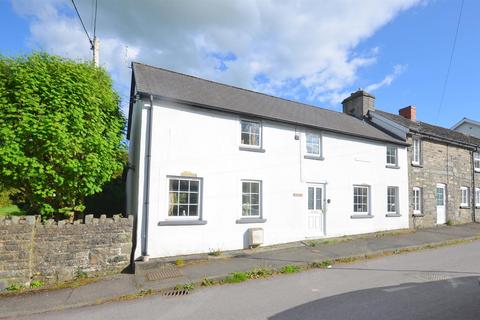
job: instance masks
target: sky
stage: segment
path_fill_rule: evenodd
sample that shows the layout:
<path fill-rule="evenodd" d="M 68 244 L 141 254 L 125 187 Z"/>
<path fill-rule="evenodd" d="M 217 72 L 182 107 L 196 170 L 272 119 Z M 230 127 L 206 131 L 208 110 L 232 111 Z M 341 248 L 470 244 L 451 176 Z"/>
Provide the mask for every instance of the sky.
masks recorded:
<path fill-rule="evenodd" d="M 462 0 L 204 0 L 200 1 L 188 0 L 98 0 L 97 36 L 100 40 L 100 65 L 109 71 L 122 98 L 122 108 L 126 110 L 131 75 L 130 62 L 136 61 L 329 109 L 341 111 L 341 101 L 359 88 L 376 95 L 376 108 L 395 113 L 403 107 L 414 104 L 417 108 L 417 119 L 449 128 L 463 117 L 480 120 L 480 110 L 477 95 L 480 91 L 480 64 L 479 59 L 480 1 L 464 0 L 457 40 L 443 101 L 442 97 Z M 90 44 L 73 9 L 71 0 L 0 0 L 0 28 L 1 32 L 0 53 L 7 56 L 21 55 L 40 50 L 78 60 L 91 59 Z M 89 33 L 93 33 L 93 0 L 75 0 Z"/>

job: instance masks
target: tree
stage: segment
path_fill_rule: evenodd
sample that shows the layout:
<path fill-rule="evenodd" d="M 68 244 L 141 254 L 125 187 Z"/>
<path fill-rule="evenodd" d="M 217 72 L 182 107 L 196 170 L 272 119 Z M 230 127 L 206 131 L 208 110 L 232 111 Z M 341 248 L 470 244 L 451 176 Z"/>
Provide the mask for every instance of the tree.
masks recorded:
<path fill-rule="evenodd" d="M 66 215 L 84 210 L 84 198 L 101 191 L 102 185 L 110 180 L 113 174 L 122 169 L 122 152 L 125 147 L 122 143 L 125 121 L 119 107 L 119 97 L 112 88 L 112 81 L 106 71 L 89 63 L 81 63 L 44 53 L 35 53 L 27 56 L 11 58 L 0 56 L 0 184 L 20 191 L 19 198 L 23 200 L 25 210 L 34 213 L 41 213 L 44 218 L 56 215 Z"/>

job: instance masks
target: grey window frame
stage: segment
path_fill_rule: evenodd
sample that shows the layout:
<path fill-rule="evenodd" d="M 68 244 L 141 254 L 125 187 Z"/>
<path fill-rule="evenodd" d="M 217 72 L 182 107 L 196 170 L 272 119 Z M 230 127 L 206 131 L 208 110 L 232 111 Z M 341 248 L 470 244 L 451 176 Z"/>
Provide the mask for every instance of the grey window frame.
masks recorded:
<path fill-rule="evenodd" d="M 262 219 L 263 215 L 263 210 L 262 206 L 263 200 L 263 184 L 261 180 L 249 179 L 242 179 L 241 182 L 241 216 L 240 214 L 241 219 Z M 244 215 L 244 211 L 243 209 L 244 205 L 243 198 L 244 197 L 243 186 L 244 183 L 257 183 L 258 185 L 258 215 Z M 252 192 L 249 192 L 250 198 L 251 199 Z M 251 213 L 251 208 L 250 211 Z"/>
<path fill-rule="evenodd" d="M 203 193 L 203 178 L 199 177 L 181 176 L 167 176 L 167 214 L 166 221 L 183 221 L 202 220 L 202 215 Z M 170 207 L 171 206 L 170 199 L 170 193 L 172 192 L 170 189 L 170 180 L 179 180 L 179 188 L 178 193 L 180 193 L 180 181 L 198 181 L 198 192 L 190 192 L 190 182 L 189 185 L 189 191 L 187 192 L 188 196 L 188 202 L 187 205 L 190 210 L 190 193 L 197 193 L 197 215 L 191 216 L 169 215 Z M 180 210 L 180 208 L 177 209 Z"/>
<path fill-rule="evenodd" d="M 371 214 L 371 189 L 370 185 L 353 185 L 353 211 L 354 215 L 363 215 L 370 216 Z M 366 189 L 366 203 L 364 204 L 358 202 L 357 203 L 355 198 L 362 197 L 364 196 L 362 195 L 356 195 L 356 190 L 358 189 Z M 359 205 L 366 205 L 366 211 L 356 211 L 356 207 Z"/>
<path fill-rule="evenodd" d="M 387 214 L 392 215 L 400 214 L 399 213 L 399 187 L 397 186 L 387 186 Z M 391 199 L 390 190 L 392 190 L 393 188 L 394 194 L 394 201 L 393 206 L 394 204 L 395 209 L 394 211 L 390 211 L 389 209 L 390 205 L 390 197 Z"/>
<path fill-rule="evenodd" d="M 242 118 L 244 119 L 240 119 L 240 147 L 242 150 L 247 149 L 251 149 L 262 150 L 263 142 L 263 125 L 261 120 L 249 119 L 248 119 Z M 250 135 L 253 133 L 243 131 L 243 123 L 254 123 L 258 125 L 259 130 L 259 134 L 258 145 L 256 144 L 244 144 L 242 141 L 242 133 L 246 133 Z"/>
<path fill-rule="evenodd" d="M 386 166 L 389 167 L 397 167 L 398 165 L 398 148 L 395 146 L 391 145 L 387 145 L 386 148 Z M 393 163 L 389 162 L 389 148 L 395 149 L 394 150 L 394 159 L 395 161 Z"/>
<path fill-rule="evenodd" d="M 322 134 L 313 132 L 306 131 L 308 132 L 305 132 L 305 154 L 307 157 L 311 157 L 322 158 L 323 155 L 322 150 Z M 318 153 L 313 153 L 309 152 L 309 146 L 308 137 L 310 136 L 314 136 L 318 137 Z"/>
<path fill-rule="evenodd" d="M 480 172 L 480 152 L 474 152 L 473 156 L 474 166 L 474 171 L 476 172 Z"/>

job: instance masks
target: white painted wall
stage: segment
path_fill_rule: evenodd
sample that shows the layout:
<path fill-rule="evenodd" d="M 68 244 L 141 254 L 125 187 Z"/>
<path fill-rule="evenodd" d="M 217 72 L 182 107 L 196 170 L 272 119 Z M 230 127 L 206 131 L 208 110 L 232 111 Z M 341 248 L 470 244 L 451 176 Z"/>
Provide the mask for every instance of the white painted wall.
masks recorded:
<path fill-rule="evenodd" d="M 263 153 L 239 150 L 240 138 L 240 116 L 156 101 L 153 116 L 151 183 L 149 215 L 148 249 L 150 257 L 160 257 L 207 252 L 211 250 L 231 250 L 244 248 L 247 228 L 260 227 L 265 230 L 264 245 L 269 245 L 301 240 L 306 238 L 307 191 L 308 182 L 326 183 L 326 199 L 332 201 L 327 205 L 326 220 L 326 237 L 330 237 L 403 228 L 408 228 L 408 181 L 406 148 L 402 147 L 398 149 L 400 169 L 386 168 L 386 144 L 322 131 L 324 161 L 304 159 L 305 128 L 263 120 Z M 168 220 L 168 194 L 167 175 L 179 175 L 187 171 L 203 178 L 202 215 L 207 224 L 190 226 L 158 226 L 158 222 Z M 241 218 L 241 179 L 262 180 L 263 196 L 263 216 L 265 223 L 237 224 L 236 220 Z M 374 217 L 367 219 L 352 219 L 353 209 L 353 184 L 367 184 L 371 186 L 371 212 Z M 386 199 L 387 185 L 399 187 L 401 217 L 386 217 Z M 138 104 L 134 113 L 142 113 L 142 129 L 146 122 L 146 113 Z M 139 190 L 134 197 L 142 197 L 142 178 L 138 177 Z M 136 209 L 141 219 L 142 201 L 138 201 Z M 142 255 L 138 244 L 135 259 Z M 300 140 L 295 140 L 295 131 L 300 133 Z M 140 165 L 135 169 L 142 173 L 144 168 Z M 144 151 L 140 150 L 137 154 L 141 157 Z M 140 126 L 136 120 L 133 125 Z"/>
<path fill-rule="evenodd" d="M 462 132 L 462 133 L 473 136 L 477 138 L 480 138 L 480 126 L 468 122 L 464 122 L 458 126 L 455 130 L 456 131 Z"/>

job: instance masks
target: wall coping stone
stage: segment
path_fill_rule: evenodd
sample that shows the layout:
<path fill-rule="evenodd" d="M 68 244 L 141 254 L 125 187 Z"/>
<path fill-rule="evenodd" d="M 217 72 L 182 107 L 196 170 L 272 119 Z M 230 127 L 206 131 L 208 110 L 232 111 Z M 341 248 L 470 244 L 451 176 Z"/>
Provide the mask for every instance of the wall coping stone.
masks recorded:
<path fill-rule="evenodd" d="M 115 215 L 111 218 L 107 218 L 106 215 L 103 215 L 99 218 L 94 218 L 94 216 L 89 214 L 90 215 L 85 215 L 85 219 L 78 219 L 74 221 L 68 220 L 68 219 L 56 221 L 52 218 L 42 222 L 39 215 L 15 216 L 0 216 L 0 226 L 5 225 L 30 225 L 32 226 L 37 225 L 62 227 L 73 227 L 74 225 L 107 224 L 124 224 L 132 226 L 134 221 L 134 216 L 130 215 L 126 218 L 119 214 Z"/>

